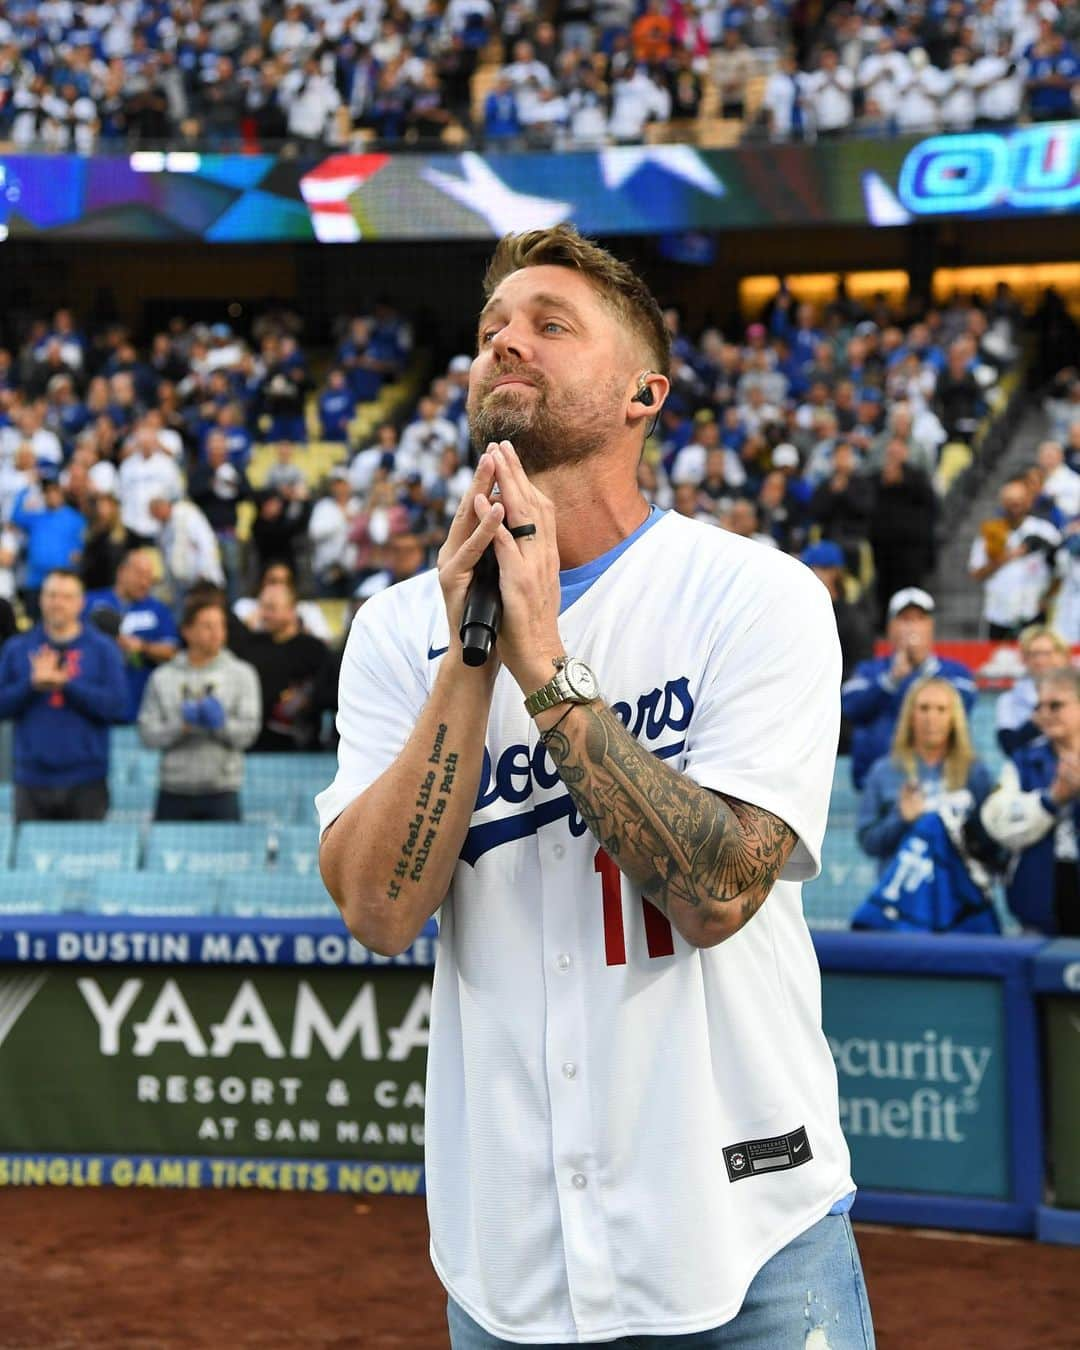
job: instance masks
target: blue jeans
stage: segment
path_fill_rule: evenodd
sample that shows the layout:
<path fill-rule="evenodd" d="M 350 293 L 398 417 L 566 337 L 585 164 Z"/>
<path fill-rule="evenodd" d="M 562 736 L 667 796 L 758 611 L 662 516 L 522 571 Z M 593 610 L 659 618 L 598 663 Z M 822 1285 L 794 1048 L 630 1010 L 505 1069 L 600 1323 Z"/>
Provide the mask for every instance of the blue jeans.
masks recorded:
<path fill-rule="evenodd" d="M 848 1214 L 826 1216 L 782 1249 L 755 1275 L 739 1314 L 725 1326 L 702 1332 L 671 1336 L 649 1335 L 626 1337 L 601 1344 L 621 1350 L 874 1350 L 875 1341 L 864 1278 Z M 514 1345 L 482 1330 L 451 1298 L 447 1305 L 452 1350 L 500 1350 Z M 556 1350 L 555 1345 L 534 1346 L 532 1350 Z"/>

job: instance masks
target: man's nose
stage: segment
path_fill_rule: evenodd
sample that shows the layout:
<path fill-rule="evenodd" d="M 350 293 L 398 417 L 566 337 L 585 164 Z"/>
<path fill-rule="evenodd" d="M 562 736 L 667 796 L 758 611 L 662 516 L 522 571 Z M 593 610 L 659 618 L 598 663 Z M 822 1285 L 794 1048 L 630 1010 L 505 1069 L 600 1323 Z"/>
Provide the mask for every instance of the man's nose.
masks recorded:
<path fill-rule="evenodd" d="M 492 337 L 491 345 L 500 359 L 509 357 L 524 360 L 530 359 L 532 352 L 531 338 L 526 324 L 520 320 L 505 322 Z"/>

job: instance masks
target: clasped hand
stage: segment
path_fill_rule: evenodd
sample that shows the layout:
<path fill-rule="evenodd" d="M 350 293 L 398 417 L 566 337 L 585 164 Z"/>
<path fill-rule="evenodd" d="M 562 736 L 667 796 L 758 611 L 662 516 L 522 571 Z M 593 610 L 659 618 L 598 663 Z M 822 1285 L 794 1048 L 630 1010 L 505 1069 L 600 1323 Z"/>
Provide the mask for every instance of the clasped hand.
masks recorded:
<path fill-rule="evenodd" d="M 1060 804 L 1070 801 L 1080 795 L 1080 755 L 1067 751 L 1060 754 L 1057 764 L 1056 774 L 1050 789 L 1050 796 Z"/>
<path fill-rule="evenodd" d="M 60 688 L 67 683 L 70 677 L 65 663 L 60 652 L 49 646 L 43 646 L 31 654 L 30 663 L 31 669 L 30 673 L 31 685 L 38 690 L 52 690 Z"/>
<path fill-rule="evenodd" d="M 221 730 L 225 722 L 225 711 L 220 701 L 212 695 L 208 695 L 199 700 L 187 699 L 182 702 L 181 713 L 184 724 L 193 729 L 200 729 L 213 732 Z"/>
<path fill-rule="evenodd" d="M 503 617 L 496 648 L 499 659 L 509 670 L 525 693 L 531 693 L 552 678 L 553 659 L 565 654 L 558 630 L 559 590 L 559 562 L 554 505 L 528 478 L 510 441 L 491 442 L 480 459 L 472 485 L 463 498 L 438 557 L 439 575 L 450 627 L 451 654 L 460 657 L 459 630 L 472 570 L 489 543 L 493 541 L 499 566 Z M 514 539 L 508 526 L 535 525 L 536 534 Z"/>

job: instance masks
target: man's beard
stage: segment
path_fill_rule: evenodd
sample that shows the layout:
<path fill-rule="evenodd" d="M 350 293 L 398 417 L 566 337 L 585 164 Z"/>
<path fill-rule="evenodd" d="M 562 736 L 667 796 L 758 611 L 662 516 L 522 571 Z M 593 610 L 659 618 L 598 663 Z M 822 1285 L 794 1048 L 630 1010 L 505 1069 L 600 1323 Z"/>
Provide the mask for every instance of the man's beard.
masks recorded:
<path fill-rule="evenodd" d="M 507 440 L 511 442 L 527 474 L 533 474 L 579 463 L 604 447 L 615 428 L 609 417 L 605 418 L 601 391 L 596 389 L 592 398 L 573 398 L 566 412 L 556 410 L 549 401 L 545 386 L 536 383 L 534 395 L 525 394 L 508 387 L 480 392 L 468 409 L 471 440 L 479 455 L 489 443 Z"/>

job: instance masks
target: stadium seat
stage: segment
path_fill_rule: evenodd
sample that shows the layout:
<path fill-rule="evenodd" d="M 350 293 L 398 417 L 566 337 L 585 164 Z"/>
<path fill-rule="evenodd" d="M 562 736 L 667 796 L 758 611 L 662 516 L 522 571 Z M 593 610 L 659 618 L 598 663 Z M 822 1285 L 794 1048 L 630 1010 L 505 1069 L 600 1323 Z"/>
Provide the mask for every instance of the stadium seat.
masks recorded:
<path fill-rule="evenodd" d="M 147 871 L 110 871 L 97 874 L 92 880 L 86 902 L 88 912 L 101 915 L 196 916 L 213 914 L 218 909 L 218 894 L 222 883 L 215 877 L 182 873 L 155 873 Z"/>
<path fill-rule="evenodd" d="M 247 756 L 245 784 L 253 786 L 276 780 L 295 784 L 314 782 L 325 788 L 335 776 L 337 765 L 336 756 L 331 753 L 317 752 L 313 753 L 267 753 L 251 754 Z"/>
<path fill-rule="evenodd" d="M 159 780 L 160 752 L 138 745 L 132 745 L 112 749 L 110 754 L 109 777 L 110 783 L 136 782 L 155 787 Z"/>
<path fill-rule="evenodd" d="M 877 877 L 877 861 L 865 855 L 859 847 L 852 829 L 827 829 L 822 850 L 822 871 L 817 879 L 803 887 L 804 912 L 810 927 L 841 929 L 849 927 L 851 914 L 867 896 Z"/>
<path fill-rule="evenodd" d="M 153 814 L 156 798 L 156 788 L 140 781 L 110 782 L 109 789 L 110 800 L 107 820 L 112 822 L 144 824 L 150 820 Z"/>
<path fill-rule="evenodd" d="M 310 873 L 305 875 L 240 876 L 232 879 L 223 891 L 220 906 L 220 912 L 240 917 L 333 917 L 339 913 L 317 873 Z"/>
<path fill-rule="evenodd" d="M 100 871 L 133 869 L 138 865 L 139 829 L 132 824 L 106 822 L 58 822 L 27 822 L 18 828 L 15 849 L 15 869 L 58 875 L 75 879 L 87 878 Z"/>
<path fill-rule="evenodd" d="M 273 826 L 293 823 L 296 818 L 296 802 L 298 791 L 294 785 L 286 781 L 272 782 L 245 785 L 241 790 L 241 812 L 244 822 Z"/>
<path fill-rule="evenodd" d="M 136 724 L 112 725 L 109 737 L 111 753 L 144 748 Z"/>
<path fill-rule="evenodd" d="M 294 823 L 300 824 L 310 827 L 317 827 L 319 819 L 314 803 L 314 793 L 307 790 L 297 791 L 294 801 Z"/>
<path fill-rule="evenodd" d="M 67 890 L 64 878 L 52 874 L 22 871 L 0 872 L 0 915 L 55 914 L 66 908 Z"/>
<path fill-rule="evenodd" d="M 834 774 L 830 799 L 830 819 L 834 814 L 853 817 L 857 811 L 858 803 L 858 794 L 852 783 L 850 756 L 838 756 Z"/>
<path fill-rule="evenodd" d="M 263 824 L 214 823 L 153 823 L 149 832 L 144 866 L 146 870 L 167 873 L 186 872 L 199 875 L 232 873 L 264 868 L 267 860 L 267 829 Z"/>
<path fill-rule="evenodd" d="M 292 824 L 273 831 L 272 847 L 278 872 L 301 876 L 318 875 L 318 834 L 316 828 L 303 824 Z"/>

